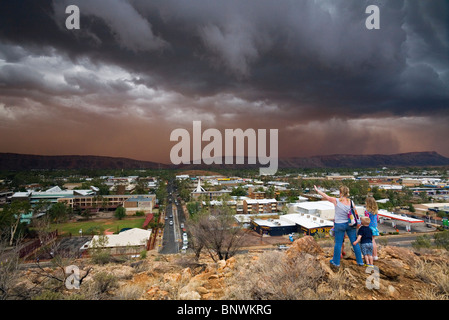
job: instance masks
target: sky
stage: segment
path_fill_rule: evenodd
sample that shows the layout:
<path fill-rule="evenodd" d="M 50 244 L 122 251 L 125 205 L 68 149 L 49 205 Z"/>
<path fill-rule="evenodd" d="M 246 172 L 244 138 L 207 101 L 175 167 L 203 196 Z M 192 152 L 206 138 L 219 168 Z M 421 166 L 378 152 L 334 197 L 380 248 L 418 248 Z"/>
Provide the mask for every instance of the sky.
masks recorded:
<path fill-rule="evenodd" d="M 183 128 L 191 132 L 193 121 L 201 121 L 202 129 L 278 129 L 278 153 L 280 157 L 299 157 L 333 154 L 390 154 L 421 151 L 435 151 L 449 158 L 449 0 L 171 0 L 7 0 L 0 3 L 0 152 L 51 155 L 103 155 L 170 163 L 170 150 L 176 143 L 169 140 L 172 130 Z M 80 29 L 67 29 L 66 22 L 70 15 L 65 9 L 70 5 L 77 5 L 80 11 Z M 365 23 L 370 14 L 364 11 L 371 4 L 379 7 L 379 29 L 367 29 Z"/>

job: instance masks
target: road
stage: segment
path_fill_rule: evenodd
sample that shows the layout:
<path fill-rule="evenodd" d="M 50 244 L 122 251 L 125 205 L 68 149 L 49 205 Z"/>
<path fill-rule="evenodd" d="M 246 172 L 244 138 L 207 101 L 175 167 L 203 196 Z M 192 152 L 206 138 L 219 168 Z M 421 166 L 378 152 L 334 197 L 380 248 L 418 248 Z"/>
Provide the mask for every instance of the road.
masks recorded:
<path fill-rule="evenodd" d="M 401 247 L 412 247 L 412 243 L 415 241 L 418 236 L 422 236 L 426 233 L 418 233 L 420 234 L 400 235 L 396 236 L 392 236 L 376 237 L 376 241 L 378 245 L 380 243 L 379 239 L 385 239 L 387 245 Z M 428 234 L 428 235 L 433 243 L 433 234 Z"/>
<path fill-rule="evenodd" d="M 185 222 L 185 217 L 183 213 L 182 205 L 177 199 L 177 193 L 172 181 L 169 181 L 167 187 L 168 194 L 168 198 L 165 216 L 165 224 L 163 236 L 162 247 L 159 253 L 165 254 L 169 254 L 178 253 L 182 246 L 182 235 L 181 224 Z M 169 222 L 172 221 L 172 224 Z"/>

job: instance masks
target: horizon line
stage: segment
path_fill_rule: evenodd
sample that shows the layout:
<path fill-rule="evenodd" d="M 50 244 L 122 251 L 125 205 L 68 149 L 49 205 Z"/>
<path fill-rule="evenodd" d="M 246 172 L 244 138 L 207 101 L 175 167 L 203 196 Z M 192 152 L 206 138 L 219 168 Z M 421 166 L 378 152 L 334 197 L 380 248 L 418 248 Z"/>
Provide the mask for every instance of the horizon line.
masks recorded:
<path fill-rule="evenodd" d="M 9 154 L 25 156 L 55 157 L 95 157 L 106 158 L 125 159 L 134 161 L 147 162 L 151 162 L 156 164 L 167 165 L 173 165 L 173 163 L 167 163 L 158 161 L 138 159 L 126 156 L 119 156 L 87 154 L 38 154 L 30 153 L 8 152 L 1 152 L 0 150 L 0 154 Z M 380 155 L 383 156 L 400 155 L 418 153 L 432 153 L 436 154 L 445 158 L 449 158 L 443 155 L 436 151 L 431 151 L 428 150 L 424 151 L 413 151 L 393 153 L 370 153 L 364 154 L 360 153 L 356 154 L 346 153 L 336 153 L 326 154 L 307 156 L 295 156 L 277 157 L 277 159 L 288 159 L 307 158 L 311 158 L 333 156 L 376 156 Z M 230 156 L 221 156 L 222 159 L 233 157 L 231 158 L 241 158 L 248 159 L 248 156 L 241 156 L 234 155 Z M 207 159 L 217 159 L 221 157 L 213 157 Z M 194 159 L 190 159 L 190 164 L 193 164 Z M 200 159 L 202 164 L 204 161 L 204 159 Z"/>

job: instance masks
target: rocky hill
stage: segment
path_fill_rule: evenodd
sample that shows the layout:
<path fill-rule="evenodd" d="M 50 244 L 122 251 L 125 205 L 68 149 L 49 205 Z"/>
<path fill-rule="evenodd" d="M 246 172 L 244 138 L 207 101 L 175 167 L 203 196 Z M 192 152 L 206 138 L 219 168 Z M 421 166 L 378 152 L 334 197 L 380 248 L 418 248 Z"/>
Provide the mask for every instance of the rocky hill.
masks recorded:
<path fill-rule="evenodd" d="M 411 167 L 434 166 L 445 166 L 449 165 L 449 159 L 435 152 L 413 152 L 409 153 L 404 153 L 389 155 L 380 154 L 364 155 L 352 155 L 348 154 L 316 156 L 305 158 L 298 158 L 280 159 L 280 167 L 287 168 L 337 168 L 341 167 L 352 168 L 365 168 L 388 167 Z"/>
<path fill-rule="evenodd" d="M 167 165 L 154 162 L 137 160 L 117 157 L 93 156 L 88 155 L 84 156 L 78 155 L 66 155 L 56 156 L 36 155 L 9 153 L 0 153 L 0 170 L 31 170 L 35 169 L 42 170 L 53 170 L 58 169 L 62 170 L 79 169 L 160 169 L 167 168 Z"/>
<path fill-rule="evenodd" d="M 449 299 L 449 253 L 444 250 L 417 252 L 403 248 L 391 246 L 382 247 L 379 252 L 379 260 L 375 262 L 376 269 L 357 266 L 354 256 L 349 255 L 343 259 L 339 270 L 332 270 L 328 264 L 332 254 L 332 248 L 323 248 L 310 235 L 295 241 L 287 251 L 270 250 L 254 250 L 244 254 L 239 254 L 225 261 L 215 262 L 203 255 L 198 262 L 188 255 L 160 255 L 154 252 L 144 259 L 125 262 L 121 264 L 111 263 L 101 266 L 97 265 L 91 266 L 83 261 L 78 261 L 82 276 L 90 271 L 78 290 L 63 290 L 56 297 L 54 292 L 45 295 L 41 294 L 38 299 L 75 299 L 168 300 L 314 300 L 431 300 Z M 22 272 L 17 285 L 21 288 L 33 288 L 43 277 L 42 273 L 31 269 Z M 47 268 L 48 274 L 56 275 L 58 269 Z"/>
<path fill-rule="evenodd" d="M 249 168 L 258 168 L 262 165 L 249 165 L 246 157 L 243 164 L 236 164 L 236 160 L 231 164 L 226 164 L 218 165 L 214 164 L 208 165 L 203 164 L 197 165 L 180 165 L 176 166 L 153 162 L 116 157 L 71 155 L 51 156 L 7 153 L 0 153 L 0 170 L 64 169 L 159 169 L 170 168 L 190 170 L 236 169 Z M 378 154 L 370 155 L 352 155 L 348 154 L 315 156 L 311 157 L 279 158 L 278 162 L 278 168 L 368 168 L 391 167 L 408 167 L 449 166 L 449 159 L 435 152 L 414 152 L 410 153 L 405 153 L 389 155 Z"/>

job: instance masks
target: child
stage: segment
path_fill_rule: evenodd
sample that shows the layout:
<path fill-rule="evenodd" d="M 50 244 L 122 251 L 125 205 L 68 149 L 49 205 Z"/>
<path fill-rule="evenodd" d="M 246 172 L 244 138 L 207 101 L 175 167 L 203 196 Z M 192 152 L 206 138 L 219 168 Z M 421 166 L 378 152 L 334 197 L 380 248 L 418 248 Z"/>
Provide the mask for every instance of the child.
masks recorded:
<path fill-rule="evenodd" d="M 373 197 L 368 197 L 366 200 L 366 206 L 365 215 L 369 217 L 371 221 L 369 226 L 371 229 L 373 233 L 373 261 L 378 260 L 377 247 L 377 245 L 375 239 L 376 236 L 379 236 L 379 233 L 377 225 L 378 225 L 378 208 L 377 203 Z"/>
<path fill-rule="evenodd" d="M 369 227 L 370 221 L 369 217 L 364 216 L 361 220 L 362 224 L 357 233 L 357 240 L 353 243 L 354 247 L 357 243 L 360 243 L 362 254 L 365 257 L 366 265 L 372 267 L 373 265 L 373 246 L 372 237 L 373 237 L 371 228 Z"/>

